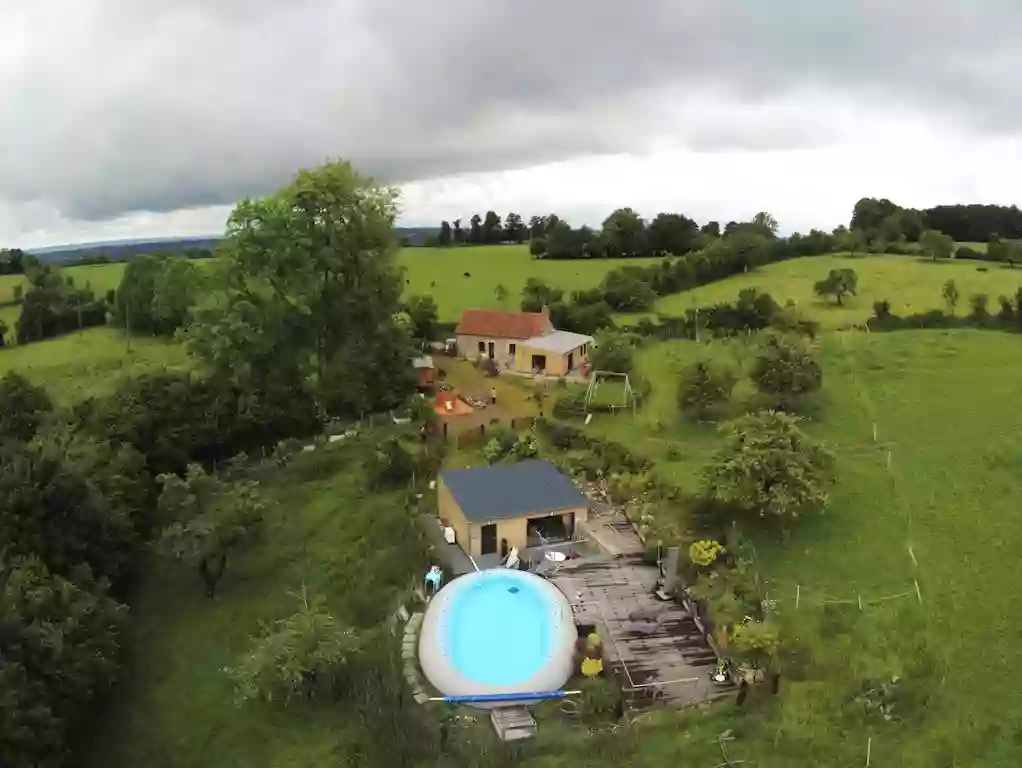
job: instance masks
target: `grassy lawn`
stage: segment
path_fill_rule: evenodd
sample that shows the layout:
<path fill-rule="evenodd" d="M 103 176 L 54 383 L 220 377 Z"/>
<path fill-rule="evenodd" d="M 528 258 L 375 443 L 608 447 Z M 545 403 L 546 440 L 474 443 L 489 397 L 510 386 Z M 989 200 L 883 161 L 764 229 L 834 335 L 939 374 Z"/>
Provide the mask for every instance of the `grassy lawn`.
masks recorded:
<path fill-rule="evenodd" d="M 522 288 L 529 277 L 538 277 L 567 292 L 595 287 L 608 271 L 622 265 L 643 265 L 651 262 L 646 259 L 608 259 L 548 261 L 530 258 L 527 245 L 503 245 L 437 249 L 423 248 L 406 248 L 401 251 L 397 262 L 406 269 L 406 294 L 431 294 L 438 305 L 441 321 L 456 321 L 467 308 L 501 308 L 494 291 L 498 285 L 504 285 L 508 293 L 503 306 L 509 309 L 518 309 Z"/>
<path fill-rule="evenodd" d="M 276 470 L 261 483 L 270 504 L 263 535 L 253 546 L 233 558 L 214 602 L 206 598 L 196 572 L 172 564 L 151 568 L 132 609 L 130 659 L 101 730 L 94 734 L 85 765 L 97 768 L 182 768 L 186 766 L 303 768 L 320 765 L 365 765 L 365 756 L 376 752 L 372 765 L 386 765 L 378 753 L 394 745 L 364 725 L 358 713 L 343 705 L 277 705 L 255 702 L 240 708 L 233 703 L 233 687 L 221 668 L 235 664 L 262 623 L 293 614 L 297 602 L 288 594 L 306 585 L 310 595 L 321 595 L 334 615 L 351 626 L 378 627 L 394 609 L 399 594 L 422 569 L 425 555 L 418 529 L 396 493 L 369 493 L 356 466 L 358 445 L 300 456 L 284 470 Z"/>
<path fill-rule="evenodd" d="M 756 536 L 760 563 L 783 622 L 790 622 L 811 662 L 797 654 L 786 660 L 788 681 L 779 700 L 736 726 L 735 754 L 765 766 L 862 764 L 870 736 L 875 764 L 919 767 L 941 765 L 1002 766 L 1022 764 L 1021 704 L 1012 681 L 1022 658 L 1017 628 L 1022 622 L 1022 607 L 1010 587 L 1022 578 L 1022 566 L 1015 553 L 1022 541 L 1022 520 L 1016 512 L 1022 502 L 1022 447 L 1020 443 L 1022 383 L 1014 373 L 1022 345 L 1020 337 L 994 332 L 959 330 L 873 334 L 828 332 L 820 343 L 826 378 L 818 413 L 806 428 L 834 446 L 840 474 L 826 515 L 800 522 L 786 546 L 776 534 Z M 657 457 L 657 468 L 696 491 L 699 471 L 720 442 L 711 428 L 682 420 L 673 401 L 677 368 L 704 355 L 742 361 L 744 344 L 675 341 L 644 348 L 637 359 L 640 371 L 653 380 L 655 392 L 638 418 L 596 416 L 591 428 Z M 879 669 L 908 676 L 911 663 L 929 658 L 932 699 L 922 711 L 904 709 L 905 724 L 867 721 L 850 698 L 838 695 Z M 656 759 L 685 756 L 683 742 L 650 735 L 632 764 L 645 765 Z M 870 599 L 904 593 L 905 597 L 870 605 Z M 847 604 L 822 605 L 824 599 L 846 599 Z M 800 593 L 800 611 L 795 612 L 796 584 Z M 856 603 L 860 594 L 867 602 L 861 613 Z M 914 579 L 919 581 L 922 605 L 915 594 Z"/>
<path fill-rule="evenodd" d="M 34 382 L 45 385 L 53 398 L 62 404 L 71 404 L 92 395 L 101 395 L 111 391 L 122 377 L 137 375 L 145 371 L 162 368 L 181 369 L 189 366 L 190 362 L 184 347 L 176 342 L 134 337 L 131 342 L 132 350 L 127 352 L 125 333 L 112 328 L 98 327 L 27 345 L 0 349 L 0 376 L 10 370 L 20 371 Z"/>
<path fill-rule="evenodd" d="M 967 311 L 969 297 L 976 292 L 990 295 L 990 306 L 996 310 L 998 295 L 1012 295 L 1022 283 L 1022 270 L 1013 270 L 994 264 L 952 260 L 935 263 L 919 257 L 895 256 L 851 257 L 836 255 L 801 258 L 772 264 L 751 272 L 692 290 L 664 297 L 657 301 L 654 310 L 671 315 L 680 315 L 690 308 L 735 299 L 741 290 L 752 287 L 768 292 L 781 304 L 791 298 L 809 315 L 827 327 L 839 327 L 864 321 L 873 314 L 873 301 L 888 299 L 895 314 L 907 314 L 942 308 L 941 287 L 948 278 L 955 280 L 960 294 L 959 312 Z M 843 306 L 837 306 L 833 300 L 823 301 L 814 295 L 813 286 L 816 281 L 825 278 L 830 269 L 853 268 L 858 275 L 858 295 L 846 299 Z"/>

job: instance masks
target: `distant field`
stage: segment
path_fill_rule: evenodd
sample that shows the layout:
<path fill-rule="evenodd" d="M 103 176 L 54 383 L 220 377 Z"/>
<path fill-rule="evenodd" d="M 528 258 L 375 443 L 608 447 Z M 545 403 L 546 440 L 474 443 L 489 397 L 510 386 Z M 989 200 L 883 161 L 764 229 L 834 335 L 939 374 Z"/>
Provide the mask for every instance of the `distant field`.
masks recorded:
<path fill-rule="evenodd" d="M 102 395 L 112 390 L 121 378 L 160 368 L 182 369 L 190 365 L 184 346 L 173 342 L 134 337 L 131 342 L 132 350 L 128 353 L 124 332 L 111 328 L 99 327 L 31 344 L 0 350 L 0 376 L 11 370 L 18 370 L 36 383 L 43 384 L 54 398 L 62 404 L 71 404 L 92 395 Z"/>
<path fill-rule="evenodd" d="M 743 722 L 733 753 L 766 768 L 801 765 L 808 754 L 813 765 L 860 765 L 870 736 L 874 763 L 919 768 L 941 765 L 997 766 L 1022 764 L 1022 745 L 1017 728 L 1022 709 L 1013 680 L 1022 656 L 1014 627 L 1022 623 L 1022 606 L 1008 587 L 1022 579 L 1022 567 L 1015 553 L 1022 542 L 1022 521 L 1015 512 L 1022 502 L 1022 450 L 1017 437 L 1022 428 L 1022 384 L 1014 373 L 1022 348 L 1022 337 L 998 332 L 921 330 L 890 333 L 826 332 L 820 345 L 825 377 L 820 410 L 806 427 L 836 449 L 838 478 L 827 513 L 800 522 L 787 545 L 777 535 L 757 536 L 758 557 L 782 621 L 802 621 L 798 635 L 812 655 L 786 658 L 787 683 L 775 707 Z M 657 467 L 693 492 L 699 488 L 698 472 L 721 441 L 712 428 L 693 424 L 679 416 L 674 397 L 679 369 L 704 355 L 748 365 L 752 351 L 739 341 L 703 343 L 676 341 L 647 346 L 638 354 L 638 370 L 653 382 L 653 396 L 636 419 L 597 415 L 589 427 L 655 457 Z M 930 648 L 936 668 L 928 672 L 934 699 L 919 709 L 902 709 L 905 724 L 866 722 L 852 700 L 855 688 L 872 673 L 909 675 L 920 646 Z M 856 608 L 855 600 L 908 593 L 906 597 Z M 864 637 L 882 662 L 859 658 Z M 822 599 L 851 601 L 849 605 L 820 605 Z M 797 584 L 801 592 L 801 610 L 793 611 Z M 655 738 L 639 754 L 652 758 Z M 669 751 L 664 736 L 662 758 L 683 753 Z M 919 582 L 923 603 L 916 600 L 914 580 Z M 751 394 L 747 385 L 738 390 L 739 399 Z"/>
<path fill-rule="evenodd" d="M 431 294 L 437 303 L 441 321 L 456 321 L 465 309 L 474 307 L 497 308 L 501 306 L 495 295 L 496 286 L 502 284 L 508 291 L 505 307 L 516 309 L 519 305 L 521 290 L 528 278 L 537 277 L 568 291 L 595 287 L 611 269 L 624 265 L 645 265 L 652 262 L 647 259 L 608 259 L 547 261 L 530 258 L 527 246 L 482 246 L 444 249 L 414 248 L 403 249 L 399 255 L 398 263 L 406 269 L 406 294 Z"/>
<path fill-rule="evenodd" d="M 967 312 L 969 296 L 975 293 L 989 294 L 991 307 L 996 307 L 997 296 L 1012 293 L 1022 284 L 1022 269 L 1012 270 L 999 265 L 965 261 L 942 261 L 937 263 L 917 257 L 891 256 L 850 257 L 837 255 L 800 258 L 768 265 L 753 271 L 689 291 L 664 297 L 656 302 L 654 310 L 665 314 L 680 315 L 690 308 L 735 299 L 741 290 L 752 287 L 768 292 L 781 304 L 791 298 L 803 310 L 827 327 L 837 327 L 863 321 L 873 314 L 873 301 L 888 299 L 895 314 L 909 314 L 944 307 L 940 290 L 947 279 L 955 279 L 960 295 L 958 312 Z M 844 306 L 837 306 L 833 300 L 823 301 L 814 295 L 813 286 L 816 281 L 825 278 L 830 269 L 853 268 L 858 275 L 858 296 L 845 298 Z"/>

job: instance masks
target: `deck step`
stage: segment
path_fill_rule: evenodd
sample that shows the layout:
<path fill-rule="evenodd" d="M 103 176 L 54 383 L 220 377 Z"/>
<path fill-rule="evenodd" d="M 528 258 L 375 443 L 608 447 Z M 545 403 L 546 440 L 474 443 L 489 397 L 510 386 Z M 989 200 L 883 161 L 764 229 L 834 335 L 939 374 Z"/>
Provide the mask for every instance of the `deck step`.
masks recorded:
<path fill-rule="evenodd" d="M 525 707 L 504 707 L 495 709 L 491 713 L 491 722 L 499 738 L 503 741 L 514 741 L 531 738 L 536 734 L 537 725 L 531 714 Z"/>

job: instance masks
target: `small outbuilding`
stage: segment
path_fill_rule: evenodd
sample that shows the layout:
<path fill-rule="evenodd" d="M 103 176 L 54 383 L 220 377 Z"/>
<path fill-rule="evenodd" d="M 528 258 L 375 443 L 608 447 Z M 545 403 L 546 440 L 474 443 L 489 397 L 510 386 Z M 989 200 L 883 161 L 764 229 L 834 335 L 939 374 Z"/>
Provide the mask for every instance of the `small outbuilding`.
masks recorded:
<path fill-rule="evenodd" d="M 423 391 L 432 389 L 435 384 L 436 372 L 434 362 L 432 357 L 427 355 L 415 358 L 411 363 L 416 375 L 416 385 L 418 389 Z"/>
<path fill-rule="evenodd" d="M 594 339 L 590 336 L 557 329 L 551 333 L 527 339 L 517 345 L 516 352 L 515 369 L 520 372 L 541 373 L 554 376 L 564 376 L 588 365 L 589 355 Z"/>
<path fill-rule="evenodd" d="M 514 547 L 523 552 L 527 547 L 570 540 L 576 536 L 576 526 L 587 519 L 589 501 L 577 486 L 551 463 L 544 460 L 530 460 L 516 463 L 504 463 L 485 467 L 449 470 L 441 473 L 438 485 L 438 514 L 455 530 L 457 543 L 473 558 L 499 553 L 503 557 Z"/>

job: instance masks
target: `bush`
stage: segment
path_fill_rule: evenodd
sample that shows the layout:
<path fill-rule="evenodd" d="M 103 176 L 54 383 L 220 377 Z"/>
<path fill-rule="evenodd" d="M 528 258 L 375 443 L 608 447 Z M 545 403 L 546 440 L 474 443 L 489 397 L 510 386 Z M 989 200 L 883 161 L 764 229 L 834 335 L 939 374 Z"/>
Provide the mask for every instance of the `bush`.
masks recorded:
<path fill-rule="evenodd" d="M 144 455 L 151 473 L 182 472 L 189 463 L 198 462 L 208 466 L 244 451 L 254 455 L 288 437 L 306 437 L 320 429 L 313 398 L 299 388 L 279 388 L 270 392 L 247 392 L 229 384 L 195 377 L 186 372 L 159 372 L 125 380 L 110 396 L 79 408 L 78 418 L 90 432 L 106 439 L 127 443 Z"/>
<path fill-rule="evenodd" d="M 807 395 L 819 389 L 822 384 L 822 368 L 802 339 L 773 334 L 766 339 L 754 364 L 750 376 L 759 391 L 772 397 L 780 408 L 791 408 Z"/>
<path fill-rule="evenodd" d="M 24 441 L 31 440 L 45 416 L 53 410 L 53 404 L 44 388 L 33 384 L 18 372 L 10 370 L 0 381 L 0 439 L 10 439 Z"/>
<path fill-rule="evenodd" d="M 677 396 L 679 408 L 683 411 L 692 413 L 700 419 L 706 418 L 721 405 L 727 402 L 738 379 L 737 375 L 729 368 L 718 366 L 706 361 L 700 361 L 685 369 L 680 379 Z"/>

